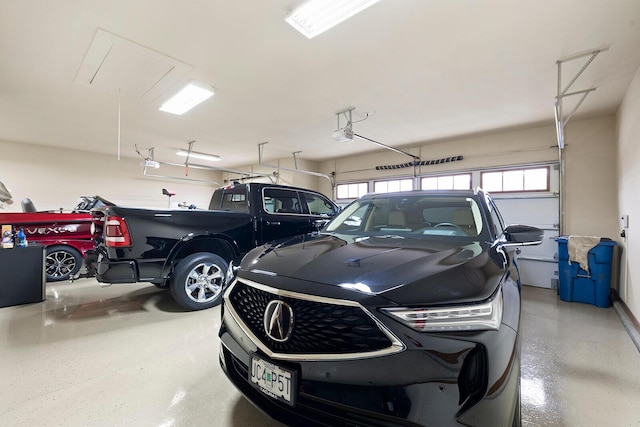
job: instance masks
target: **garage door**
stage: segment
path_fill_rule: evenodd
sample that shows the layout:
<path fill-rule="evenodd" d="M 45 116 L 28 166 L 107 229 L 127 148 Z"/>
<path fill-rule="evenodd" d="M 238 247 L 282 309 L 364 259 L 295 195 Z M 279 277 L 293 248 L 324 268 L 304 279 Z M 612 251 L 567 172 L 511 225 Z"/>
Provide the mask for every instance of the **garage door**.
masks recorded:
<path fill-rule="evenodd" d="M 557 196 L 524 197 L 510 197 L 494 195 L 494 200 L 504 219 L 506 224 L 524 224 L 534 226 L 544 230 L 544 237 L 542 245 L 522 247 L 521 254 L 516 258 L 520 271 L 522 284 L 527 285 L 546 288 L 557 288 L 558 271 L 557 262 L 557 244 L 555 239 L 558 235 L 559 223 L 559 200 Z"/>

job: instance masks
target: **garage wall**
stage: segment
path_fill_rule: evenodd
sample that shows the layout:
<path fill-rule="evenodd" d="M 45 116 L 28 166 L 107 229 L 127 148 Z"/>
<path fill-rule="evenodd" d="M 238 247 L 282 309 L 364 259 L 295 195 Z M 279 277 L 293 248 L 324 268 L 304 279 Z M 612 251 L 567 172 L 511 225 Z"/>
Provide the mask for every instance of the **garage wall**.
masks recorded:
<path fill-rule="evenodd" d="M 183 168 L 163 165 L 158 169 L 148 169 L 146 174 L 176 177 L 172 179 L 144 176 L 140 159 L 122 158 L 118 161 L 116 157 L 85 152 L 59 149 L 32 144 L 4 141 L 0 142 L 0 180 L 12 193 L 14 204 L 6 207 L 3 212 L 21 211 L 20 201 L 24 198 L 31 198 L 38 210 L 72 209 L 75 205 L 77 197 L 83 195 L 99 195 L 115 203 L 126 206 L 157 208 L 168 208 L 167 196 L 162 195 L 162 187 L 176 193 L 172 200 L 172 208 L 176 208 L 180 201 L 203 208 L 208 206 L 212 192 L 218 187 L 239 179 L 243 175 L 225 172 L 207 171 L 190 168 L 188 178 Z M 261 174 L 269 175 L 274 183 L 317 189 L 320 181 L 325 181 L 330 190 L 329 180 L 312 175 L 293 172 L 286 169 L 295 169 L 317 172 L 318 163 L 300 158 L 295 161 L 292 157 L 285 159 L 266 159 L 264 163 L 285 169 L 277 169 L 255 165 L 230 169 L 247 172 L 253 176 Z M 218 182 L 206 183 L 183 180 L 189 178 Z M 270 182 L 269 178 L 265 177 L 255 181 Z M 331 190 L 326 195 L 331 196 Z"/>
<path fill-rule="evenodd" d="M 606 237 L 616 240 L 619 236 L 619 224 L 617 212 L 618 197 L 617 190 L 617 164 L 616 121 L 614 116 L 581 121 L 570 121 L 565 128 L 565 158 L 566 162 L 565 173 L 565 235 L 584 235 Z"/>
<path fill-rule="evenodd" d="M 618 162 L 617 181 L 619 197 L 618 211 L 619 215 L 629 215 L 629 226 L 626 231 L 627 239 L 617 238 L 623 249 L 622 254 L 621 282 L 619 291 L 619 295 L 633 313 L 636 319 L 640 319 L 640 263 L 640 235 L 636 237 L 634 232 L 640 230 L 640 201 L 639 192 L 640 182 L 640 70 L 639 69 L 623 100 L 617 116 L 618 152 Z M 621 228 L 619 224 L 618 233 Z"/>
<path fill-rule="evenodd" d="M 449 172 L 460 170 L 471 170 L 490 166 L 557 161 L 557 149 L 553 148 L 555 144 L 555 129 L 552 125 L 523 130 L 497 133 L 461 139 L 451 139 L 434 142 L 411 148 L 401 148 L 406 152 L 420 157 L 421 160 L 434 160 L 461 155 L 465 158 L 460 161 L 418 167 L 418 174 Z M 345 182 L 387 177 L 410 177 L 413 173 L 413 167 L 391 170 L 375 170 L 375 166 L 404 164 L 413 160 L 409 157 L 389 150 L 378 150 L 373 152 L 320 163 L 320 171 L 324 173 L 335 171 L 337 182 Z M 360 146 L 365 150 L 370 150 L 372 144 L 357 138 L 349 144 Z"/>
<path fill-rule="evenodd" d="M 14 204 L 6 207 L 2 212 L 21 211 L 20 201 L 24 198 L 30 198 L 38 210 L 72 209 L 77 203 L 77 197 L 83 195 L 99 195 L 117 204 L 137 207 L 168 208 L 168 198 L 162 194 L 162 187 L 177 194 L 172 199 L 172 207 L 177 207 L 178 202 L 184 201 L 199 207 L 207 207 L 212 193 L 218 185 L 178 180 L 170 180 L 144 177 L 142 173 L 141 159 L 122 158 L 119 162 L 115 156 L 100 155 L 84 152 L 56 149 L 38 145 L 4 141 L 0 141 L 0 179 L 12 193 Z M 190 169 L 188 177 L 207 180 L 221 181 L 220 173 L 216 172 Z M 148 169 L 149 173 L 184 177 L 184 170 L 178 167 L 162 166 L 158 169 Z"/>
<path fill-rule="evenodd" d="M 586 120 L 573 120 L 566 126 L 565 171 L 566 180 L 565 203 L 565 234 L 594 235 L 614 238 L 619 234 L 616 187 L 616 145 L 615 116 Z M 508 131 L 469 138 L 441 141 L 403 150 L 427 160 L 463 155 L 464 159 L 456 162 L 420 167 L 419 174 L 451 172 L 509 165 L 549 162 L 557 162 L 558 155 L 555 126 L 550 124 L 529 129 Z M 335 170 L 337 182 L 359 181 L 385 177 L 411 177 L 413 172 L 412 168 L 376 171 L 374 166 L 404 163 L 411 160 L 409 157 L 387 150 L 323 162 L 318 169 L 325 174 Z M 351 144 L 361 144 L 365 150 L 369 148 L 366 141 L 356 139 Z M 327 184 L 320 182 L 323 193 L 331 194 Z"/>

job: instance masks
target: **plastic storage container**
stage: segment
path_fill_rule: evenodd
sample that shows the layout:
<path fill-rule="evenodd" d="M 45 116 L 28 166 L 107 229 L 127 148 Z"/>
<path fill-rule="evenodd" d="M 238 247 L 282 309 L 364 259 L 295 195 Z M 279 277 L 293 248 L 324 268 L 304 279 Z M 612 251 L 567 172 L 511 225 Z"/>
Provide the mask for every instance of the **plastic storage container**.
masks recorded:
<path fill-rule="evenodd" d="M 559 295 L 561 300 L 571 302 L 579 302 L 591 304 L 601 307 L 611 307 L 611 297 L 610 299 L 613 255 L 616 242 L 604 239 L 588 252 L 588 272 L 582 269 L 577 261 L 569 262 L 568 237 L 557 237 L 558 246 L 559 282 Z"/>

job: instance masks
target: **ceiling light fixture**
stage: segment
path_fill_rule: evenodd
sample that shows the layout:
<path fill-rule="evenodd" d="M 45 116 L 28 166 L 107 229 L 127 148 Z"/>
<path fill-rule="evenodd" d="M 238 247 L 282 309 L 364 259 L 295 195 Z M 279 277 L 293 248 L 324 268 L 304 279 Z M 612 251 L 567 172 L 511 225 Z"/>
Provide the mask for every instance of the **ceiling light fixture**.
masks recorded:
<path fill-rule="evenodd" d="M 337 142 L 344 143 L 353 141 L 353 137 L 354 135 L 352 129 L 349 127 L 345 127 L 345 128 L 337 130 L 332 133 L 332 138 Z"/>
<path fill-rule="evenodd" d="M 195 158 L 203 160 L 214 161 L 220 161 L 221 157 L 220 156 L 202 153 L 192 151 L 184 150 L 180 150 L 176 152 L 177 155 L 190 158 Z"/>
<path fill-rule="evenodd" d="M 214 94 L 213 88 L 203 83 L 195 81 L 192 81 L 175 95 L 164 103 L 159 109 L 162 111 L 178 115 L 183 114 L 210 97 Z"/>
<path fill-rule="evenodd" d="M 310 0 L 305 2 L 290 13 L 285 19 L 294 28 L 310 39 L 327 30 L 378 2 L 379 0 Z"/>
<path fill-rule="evenodd" d="M 149 168 L 148 167 L 157 169 L 158 168 L 160 167 L 160 163 L 156 161 L 149 159 L 145 159 L 145 160 L 142 164 L 145 168 Z"/>

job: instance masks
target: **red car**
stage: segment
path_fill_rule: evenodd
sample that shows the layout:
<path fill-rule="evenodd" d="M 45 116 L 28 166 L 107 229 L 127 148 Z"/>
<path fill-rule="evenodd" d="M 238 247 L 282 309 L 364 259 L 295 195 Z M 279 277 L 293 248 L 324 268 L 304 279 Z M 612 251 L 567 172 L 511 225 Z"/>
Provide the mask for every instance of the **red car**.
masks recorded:
<path fill-rule="evenodd" d="M 71 213 L 59 211 L 36 211 L 27 200 L 23 201 L 23 213 L 0 213 L 0 225 L 12 225 L 16 232 L 22 227 L 28 243 L 38 243 L 46 246 L 46 255 L 45 268 L 47 281 L 62 281 L 78 275 L 83 265 L 83 259 L 89 250 L 95 249 L 91 231 L 92 218 L 89 211 L 94 208 L 115 205 L 99 196 L 81 196 L 78 204 Z"/>

